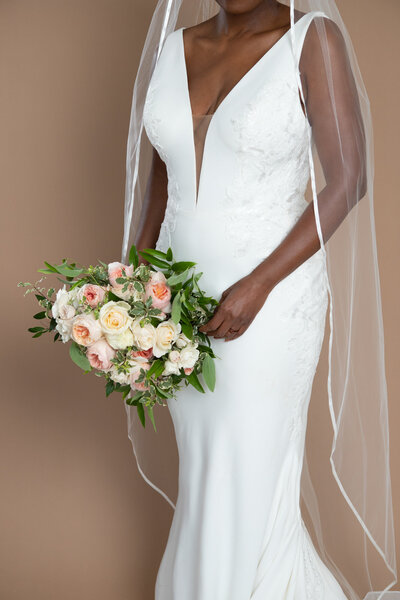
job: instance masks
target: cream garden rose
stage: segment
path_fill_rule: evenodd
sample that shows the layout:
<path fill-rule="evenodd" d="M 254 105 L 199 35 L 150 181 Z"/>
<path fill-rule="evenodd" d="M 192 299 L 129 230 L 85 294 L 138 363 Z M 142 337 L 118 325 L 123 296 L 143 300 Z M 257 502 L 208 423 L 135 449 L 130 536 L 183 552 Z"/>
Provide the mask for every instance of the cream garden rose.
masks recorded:
<path fill-rule="evenodd" d="M 168 319 L 168 320 L 161 322 L 156 328 L 155 342 L 153 348 L 153 352 L 154 356 L 158 358 L 162 356 L 167 353 L 171 349 L 173 344 L 177 338 L 181 330 L 181 323 L 175 324 L 172 319 Z"/>
<path fill-rule="evenodd" d="M 140 350 L 150 350 L 154 345 L 156 337 L 156 329 L 151 323 L 147 323 L 142 326 L 140 324 L 140 319 L 135 319 L 131 324 L 131 329 L 133 333 L 134 343 Z"/>
<path fill-rule="evenodd" d="M 130 326 L 132 319 L 128 313 L 130 306 L 126 301 L 109 301 L 101 307 L 99 314 L 99 322 L 104 333 L 108 335 L 117 335 L 123 333 Z"/>
<path fill-rule="evenodd" d="M 111 347 L 117 350 L 120 349 L 124 349 L 134 344 L 133 334 L 130 328 L 128 328 L 118 334 L 105 334 L 107 341 Z"/>
<path fill-rule="evenodd" d="M 181 332 L 178 337 L 175 343 L 175 344 L 178 348 L 182 348 L 187 345 L 190 341 L 188 337 L 182 332 Z"/>

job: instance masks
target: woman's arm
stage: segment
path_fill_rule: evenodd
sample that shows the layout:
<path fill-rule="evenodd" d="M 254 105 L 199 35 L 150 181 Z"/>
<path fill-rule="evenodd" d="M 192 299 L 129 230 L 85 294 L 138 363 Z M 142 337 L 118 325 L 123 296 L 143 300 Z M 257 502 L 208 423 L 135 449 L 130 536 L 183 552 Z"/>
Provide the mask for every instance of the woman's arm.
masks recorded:
<path fill-rule="evenodd" d="M 164 217 L 167 201 L 167 184 L 168 180 L 167 175 L 166 165 L 161 159 L 157 151 L 153 148 L 152 160 L 151 167 L 144 197 L 137 237 L 136 248 L 141 251 L 145 248 L 154 248 L 158 238 L 162 221 Z M 147 263 L 144 258 L 140 258 L 140 262 Z"/>
<path fill-rule="evenodd" d="M 343 38 L 338 28 L 332 21 L 322 18 L 325 26 L 331 64 L 330 81 L 324 78 L 325 67 L 316 26 L 311 24 L 304 43 L 300 65 L 308 117 L 325 178 L 326 184 L 318 196 L 319 215 L 324 243 L 328 240 L 355 204 L 364 196 L 366 191 L 365 152 L 365 138 L 357 92 Z M 223 292 L 220 303 L 213 317 L 200 330 L 217 338 L 236 339 L 246 330 L 275 286 L 316 252 L 321 247 L 315 221 L 313 204 L 311 202 L 292 229 L 274 251 L 248 275 Z M 335 102 L 333 107 L 331 95 L 333 89 Z M 236 333 L 227 333 L 230 328 Z"/>

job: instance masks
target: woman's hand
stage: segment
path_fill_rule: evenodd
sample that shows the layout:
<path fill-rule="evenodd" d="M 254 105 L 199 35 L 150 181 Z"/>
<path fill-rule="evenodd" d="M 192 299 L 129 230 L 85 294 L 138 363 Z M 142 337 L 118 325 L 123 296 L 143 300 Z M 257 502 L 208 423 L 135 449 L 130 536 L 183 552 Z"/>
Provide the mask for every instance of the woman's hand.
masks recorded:
<path fill-rule="evenodd" d="M 251 323 L 265 302 L 273 286 L 266 286 L 254 273 L 250 273 L 225 290 L 222 294 L 217 308 L 214 314 L 210 320 L 199 328 L 200 331 L 216 338 L 223 338 L 227 341 L 235 339 L 244 333 Z"/>

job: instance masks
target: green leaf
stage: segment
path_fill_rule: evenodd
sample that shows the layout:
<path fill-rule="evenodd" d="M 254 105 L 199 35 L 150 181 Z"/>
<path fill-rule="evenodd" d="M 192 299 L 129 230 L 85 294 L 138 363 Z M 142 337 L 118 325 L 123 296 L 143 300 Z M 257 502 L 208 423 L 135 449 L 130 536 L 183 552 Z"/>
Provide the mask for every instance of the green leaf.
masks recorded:
<path fill-rule="evenodd" d="M 182 323 L 181 326 L 182 331 L 187 338 L 192 339 L 193 337 L 193 329 L 191 324 L 187 323 Z"/>
<path fill-rule="evenodd" d="M 44 263 L 47 267 L 49 271 L 54 273 L 58 273 L 58 271 L 56 267 L 45 261 L 44 262 Z"/>
<path fill-rule="evenodd" d="M 174 323 L 178 323 L 180 321 L 181 313 L 181 292 L 178 292 L 175 296 L 173 300 L 172 307 L 171 317 Z"/>
<path fill-rule="evenodd" d="M 47 274 L 52 274 L 57 273 L 57 271 L 50 269 L 38 269 L 36 270 L 40 273 Z"/>
<path fill-rule="evenodd" d="M 171 264 L 171 268 L 175 273 L 180 273 L 191 268 L 195 266 L 197 264 L 194 262 L 182 261 Z"/>
<path fill-rule="evenodd" d="M 113 292 L 109 290 L 108 292 L 108 296 L 109 300 L 117 301 L 121 301 L 122 299 L 113 293 Z"/>
<path fill-rule="evenodd" d="M 205 391 L 202 386 L 194 370 L 190 375 L 186 375 L 186 378 L 192 386 L 200 392 L 205 393 Z"/>
<path fill-rule="evenodd" d="M 85 371 L 90 371 L 91 367 L 89 361 L 86 356 L 77 343 L 73 341 L 70 346 L 69 353 L 71 358 L 75 364 Z"/>
<path fill-rule="evenodd" d="M 160 259 L 153 255 L 145 251 L 140 251 L 139 254 L 144 258 L 151 264 L 160 268 L 165 269 L 169 269 L 170 266 L 168 262 L 165 261 Z"/>
<path fill-rule="evenodd" d="M 115 388 L 115 391 L 118 392 L 125 394 L 129 393 L 129 392 L 131 389 L 130 385 L 126 384 L 125 385 L 118 383 Z"/>
<path fill-rule="evenodd" d="M 80 275 L 84 272 L 84 269 L 78 269 L 70 268 L 69 266 L 65 265 L 58 265 L 57 268 L 58 269 L 58 273 L 66 277 L 70 277 L 73 278 Z"/>
<path fill-rule="evenodd" d="M 142 283 L 138 281 L 134 281 L 134 287 L 138 292 L 142 293 L 146 290 L 145 289 Z"/>
<path fill-rule="evenodd" d="M 28 328 L 28 331 L 33 333 L 47 330 L 43 327 L 41 326 L 38 326 L 34 327 Z"/>
<path fill-rule="evenodd" d="M 171 397 L 171 394 L 163 390 L 158 386 L 155 386 L 157 395 L 163 399 L 166 399 Z"/>
<path fill-rule="evenodd" d="M 153 425 L 154 431 L 157 432 L 156 426 L 155 423 L 154 415 L 153 411 L 153 407 L 151 406 L 147 406 L 147 408 L 148 414 Z"/>
<path fill-rule="evenodd" d="M 32 336 L 32 338 L 36 338 L 39 337 L 45 333 L 45 331 L 41 331 L 36 333 Z"/>
<path fill-rule="evenodd" d="M 135 245 L 132 245 L 129 252 L 129 264 L 132 264 L 134 269 L 136 269 L 139 263 L 139 259 L 136 247 Z"/>
<path fill-rule="evenodd" d="M 197 348 L 200 352 L 205 352 L 209 354 L 213 357 L 215 356 L 213 351 L 211 347 L 205 345 L 199 344 Z M 206 335 L 207 339 L 209 338 Z"/>
<path fill-rule="evenodd" d="M 166 259 L 166 253 L 152 248 L 145 248 L 143 251 L 154 257 L 157 257 L 162 259 Z"/>
<path fill-rule="evenodd" d="M 45 296 L 37 294 L 35 294 L 35 296 L 37 299 L 38 300 L 44 300 L 46 299 Z"/>
<path fill-rule="evenodd" d="M 139 418 L 143 426 L 144 428 L 145 426 L 145 414 L 143 404 L 140 402 L 138 402 L 137 406 L 137 410 Z"/>
<path fill-rule="evenodd" d="M 114 383 L 112 380 L 109 380 L 106 385 L 106 397 L 107 397 L 113 392 L 115 388 Z"/>
<path fill-rule="evenodd" d="M 166 260 L 171 261 L 173 260 L 173 253 L 171 247 L 169 247 L 166 254 Z"/>
<path fill-rule="evenodd" d="M 46 311 L 42 311 L 40 312 L 39 312 L 34 315 L 33 314 L 33 318 L 37 319 L 41 319 L 46 318 Z"/>
<path fill-rule="evenodd" d="M 135 405 L 135 407 L 138 403 L 139 399 L 143 396 L 143 392 L 137 391 L 136 391 L 134 395 L 132 397 L 128 398 L 126 398 L 126 404 L 131 405 L 129 406 Z M 125 396 L 125 391 L 124 393 L 124 398 Z M 129 392 L 130 391 L 126 392 L 129 393 Z"/>
<path fill-rule="evenodd" d="M 53 341 L 55 342 L 59 339 L 60 335 L 59 332 L 55 332 L 57 333 L 54 335 Z"/>
<path fill-rule="evenodd" d="M 168 285 L 173 286 L 179 283 L 180 283 L 184 282 L 187 278 L 189 273 L 189 269 L 186 269 L 186 270 L 178 274 L 174 274 L 169 277 L 168 277 L 167 281 Z"/>
<path fill-rule="evenodd" d="M 151 367 L 150 368 L 146 373 L 146 378 L 148 379 L 154 374 L 155 378 L 159 377 L 164 370 L 164 361 L 160 359 L 158 359 L 153 362 Z"/>
<path fill-rule="evenodd" d="M 202 373 L 205 381 L 208 387 L 212 391 L 214 391 L 216 381 L 216 377 L 215 364 L 213 358 L 207 353 L 204 357 L 202 365 Z"/>

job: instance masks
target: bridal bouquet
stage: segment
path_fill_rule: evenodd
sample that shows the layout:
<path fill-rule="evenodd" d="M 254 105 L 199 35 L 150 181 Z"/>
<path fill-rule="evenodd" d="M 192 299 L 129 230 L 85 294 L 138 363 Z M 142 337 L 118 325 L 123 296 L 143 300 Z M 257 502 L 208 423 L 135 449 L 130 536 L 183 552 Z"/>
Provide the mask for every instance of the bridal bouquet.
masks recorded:
<path fill-rule="evenodd" d="M 195 262 L 174 262 L 171 248 L 165 253 L 151 248 L 138 252 L 150 264 L 140 263 L 136 246 L 131 246 L 128 265 L 115 262 L 108 264 L 101 262 L 95 266 L 81 267 L 64 259 L 61 264 L 55 265 L 45 262 L 46 268 L 37 270 L 44 274 L 55 274 L 64 285 L 55 293 L 55 288 L 45 289 L 40 284 L 44 277 L 34 284 L 19 281 L 18 286 L 28 288 L 25 293 L 34 292 L 41 309 L 33 318 L 40 320 L 47 319 L 47 324 L 28 328 L 34 338 L 52 332 L 55 341 L 69 342 L 69 353 L 72 360 L 87 373 L 92 371 L 98 376 L 106 378 L 106 396 L 119 391 L 127 404 L 136 406 L 141 423 L 145 427 L 145 407 L 155 430 L 153 407 L 156 403 L 164 406 L 166 399 L 175 397 L 182 385 L 191 385 L 204 394 L 204 388 L 199 378 L 200 374 L 211 391 L 215 388 L 215 357 L 208 336 L 199 331 L 199 327 L 210 319 L 218 302 L 213 298 L 205 295 L 198 283 L 202 273 L 195 273 Z"/>

